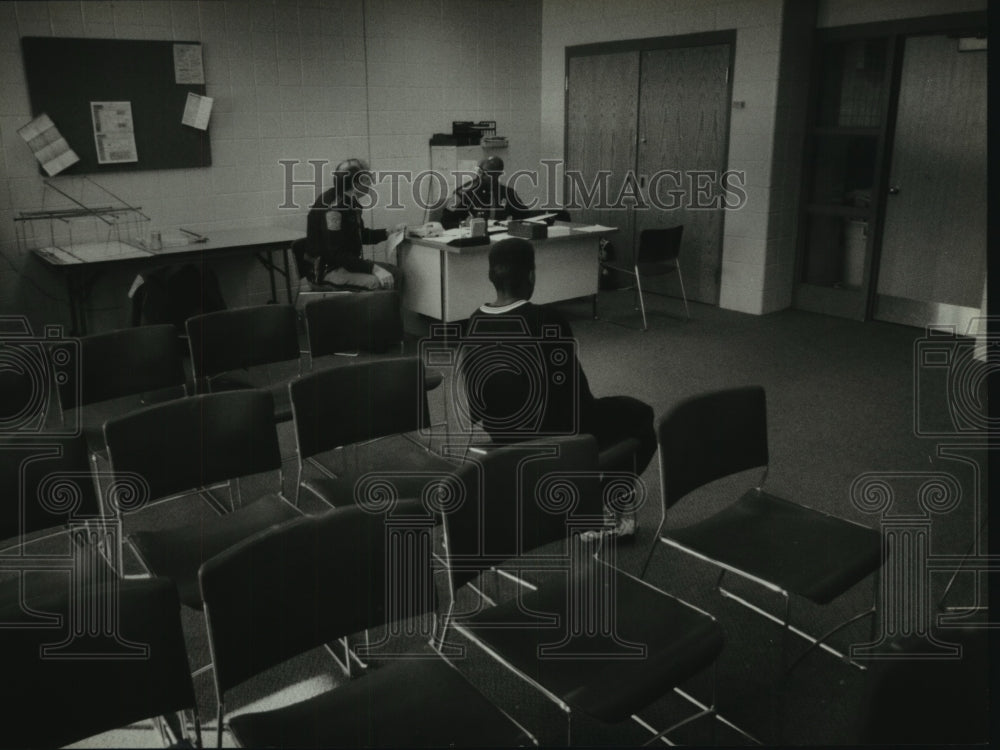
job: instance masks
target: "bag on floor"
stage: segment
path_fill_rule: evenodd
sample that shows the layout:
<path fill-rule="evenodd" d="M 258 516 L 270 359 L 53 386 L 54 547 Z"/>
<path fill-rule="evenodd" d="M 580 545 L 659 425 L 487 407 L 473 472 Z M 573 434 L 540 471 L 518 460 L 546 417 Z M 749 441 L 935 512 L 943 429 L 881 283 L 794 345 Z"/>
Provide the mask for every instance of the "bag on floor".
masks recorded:
<path fill-rule="evenodd" d="M 211 270 L 190 263 L 180 267 L 161 268 L 138 276 L 130 293 L 132 300 L 132 325 L 143 325 L 171 323 L 177 328 L 179 335 L 185 335 L 185 321 L 192 316 L 226 309 L 217 276 Z"/>

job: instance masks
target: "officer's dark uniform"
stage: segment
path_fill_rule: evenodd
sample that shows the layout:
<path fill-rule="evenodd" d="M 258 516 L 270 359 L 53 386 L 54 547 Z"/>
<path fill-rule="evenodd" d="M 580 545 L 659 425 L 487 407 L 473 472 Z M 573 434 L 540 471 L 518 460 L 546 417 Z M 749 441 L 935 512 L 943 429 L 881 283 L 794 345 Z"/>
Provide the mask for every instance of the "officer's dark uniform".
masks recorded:
<path fill-rule="evenodd" d="M 338 196 L 336 188 L 329 188 L 312 207 L 307 217 L 307 255 L 321 261 L 317 280 L 321 280 L 327 271 L 342 268 L 353 273 L 372 273 L 373 262 L 362 257 L 362 245 L 370 245 L 385 241 L 388 235 L 385 229 L 370 230 L 365 227 L 360 206 L 352 196 Z"/>
<path fill-rule="evenodd" d="M 471 215 L 488 219 L 527 218 L 531 213 L 514 190 L 499 181 L 499 176 L 503 170 L 503 160 L 494 156 L 482 160 L 479 164 L 479 175 L 471 182 L 457 189 L 449 206 L 444 209 L 441 222 L 445 228 L 452 228 Z M 496 176 L 490 180 L 490 175 Z"/>

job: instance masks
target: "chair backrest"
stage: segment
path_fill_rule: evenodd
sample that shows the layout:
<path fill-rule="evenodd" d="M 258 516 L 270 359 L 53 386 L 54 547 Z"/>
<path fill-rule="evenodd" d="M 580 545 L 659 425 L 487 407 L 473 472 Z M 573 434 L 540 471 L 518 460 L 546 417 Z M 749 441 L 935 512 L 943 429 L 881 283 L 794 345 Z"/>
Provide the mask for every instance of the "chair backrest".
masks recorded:
<path fill-rule="evenodd" d="M 195 378 L 210 377 L 226 372 L 276 362 L 294 360 L 299 358 L 298 328 L 295 309 L 290 305 L 263 305 L 252 307 L 232 309 L 192 317 L 185 321 Z"/>
<path fill-rule="evenodd" d="M 57 383 L 62 409 L 68 409 L 134 394 L 151 392 L 185 385 L 181 348 L 176 329 L 171 323 L 136 327 L 79 338 L 81 366 L 73 369 L 71 376 Z"/>
<path fill-rule="evenodd" d="M 683 234 L 684 224 L 669 228 L 646 229 L 641 231 L 636 258 L 636 264 L 675 261 L 679 255 Z"/>
<path fill-rule="evenodd" d="M 462 489 L 448 494 L 463 500 L 452 502 L 443 515 L 448 537 L 447 552 L 454 589 L 490 567 L 569 536 L 571 518 L 592 529 L 600 525 L 604 509 L 600 477 L 597 470 L 598 454 L 596 439 L 591 434 L 526 442 L 495 449 L 458 469 L 455 475 Z"/>
<path fill-rule="evenodd" d="M 386 290 L 334 295 L 305 304 L 305 314 L 310 352 L 313 358 L 339 352 L 356 351 L 384 352 L 393 346 L 398 346 L 403 339 L 403 328 L 399 292 L 394 290 Z"/>
<path fill-rule="evenodd" d="M 422 381 L 422 363 L 418 357 L 397 357 L 356 363 L 309 373 L 289 383 L 296 439 L 300 459 L 342 446 L 428 427 L 426 393 Z"/>
<path fill-rule="evenodd" d="M 83 436 L 64 437 L 52 436 L 34 444 L 21 442 L 0 444 L 0 547 L 4 546 L 2 541 L 21 535 L 64 525 L 73 518 L 93 518 L 99 514 L 99 505 L 91 472 L 87 443 Z"/>
<path fill-rule="evenodd" d="M 897 659 L 880 659 L 873 662 L 866 677 L 858 714 L 860 720 L 855 741 L 857 745 L 930 746 L 988 745 L 991 732 L 991 701 L 990 634 L 987 628 L 943 628 L 932 633 L 935 641 L 958 645 L 962 648 L 960 656 L 936 659 L 925 651 L 929 645 L 926 634 L 914 635 L 891 642 L 897 649 Z"/>
<path fill-rule="evenodd" d="M 4 729 L 3 745 L 13 747 L 60 747 L 143 719 L 196 707 L 194 691 L 182 630 L 179 598 L 173 582 L 163 578 L 122 580 L 117 584 L 118 641 L 108 638 L 106 643 L 76 643 L 78 651 L 91 650 L 89 658 L 73 658 L 72 640 L 65 644 L 65 653 L 42 656 L 42 648 L 56 646 L 69 634 L 61 630 L 18 628 L 4 630 L 0 643 L 0 658 L 10 679 L 0 680 L 0 698 L 10 719 Z M 68 624 L 70 608 L 77 605 L 68 587 L 31 602 L 43 611 L 63 614 L 63 622 Z M 108 649 L 104 657 L 93 655 L 93 648 L 99 644 Z M 114 595 L 102 586 L 95 596 Z M 136 649 L 143 645 L 145 654 Z"/>
<path fill-rule="evenodd" d="M 430 536 L 433 520 L 417 500 L 401 501 L 389 514 L 353 506 L 292 520 L 254 536 L 203 563 L 198 574 L 209 628 L 213 664 L 220 700 L 224 692 L 256 674 L 301 653 L 338 638 L 395 620 L 435 611 L 436 601 L 431 563 Z M 397 544 L 388 539 L 394 534 L 414 534 L 422 535 L 421 542 Z"/>
<path fill-rule="evenodd" d="M 281 458 L 274 418 L 274 403 L 271 393 L 260 390 L 243 390 L 200 395 L 145 408 L 109 421 L 103 427 L 113 472 L 137 472 L 149 483 L 150 500 L 170 496 L 251 474 L 281 469 Z"/>
<path fill-rule="evenodd" d="M 766 403 L 764 388 L 757 386 L 749 386 L 699 395 L 684 401 L 676 406 L 657 423 L 657 431 L 664 504 L 668 508 L 694 489 L 717 479 L 748 469 L 768 466 Z"/>

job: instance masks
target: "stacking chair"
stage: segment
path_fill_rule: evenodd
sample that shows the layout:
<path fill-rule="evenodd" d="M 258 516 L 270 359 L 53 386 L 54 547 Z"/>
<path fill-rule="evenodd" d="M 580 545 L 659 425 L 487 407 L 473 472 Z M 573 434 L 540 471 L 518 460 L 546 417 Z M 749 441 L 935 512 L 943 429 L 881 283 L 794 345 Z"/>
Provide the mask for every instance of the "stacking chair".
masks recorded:
<path fill-rule="evenodd" d="M 67 369 L 71 376 L 57 383 L 61 409 L 65 411 L 84 407 L 138 394 L 154 395 L 160 399 L 187 395 L 187 389 L 180 344 L 175 326 L 168 324 L 136 327 L 79 338 L 80 367 Z M 104 418 L 90 419 L 80 412 L 79 419 L 91 450 L 97 454 L 104 454 L 102 427 Z"/>
<path fill-rule="evenodd" d="M 184 643 L 177 592 L 170 581 L 158 578 L 118 581 L 113 592 L 116 619 L 109 631 L 76 633 L 66 626 L 46 629 L 12 628 L 4 630 L 0 642 L 0 656 L 7 678 L 0 682 L 0 695 L 7 718 L 2 744 L 9 747 L 60 747 L 155 716 L 196 709 L 194 690 Z M 39 608 L 59 614 L 65 624 L 79 602 L 65 590 L 45 595 L 32 603 Z M 196 711 L 194 716 L 195 746 L 201 747 L 200 728 Z M 182 732 L 185 728 L 178 722 L 173 722 Z"/>
<path fill-rule="evenodd" d="M 370 291 L 331 296 L 308 302 L 305 306 L 305 315 L 307 335 L 312 360 L 327 355 L 364 352 L 384 353 L 396 348 L 401 355 L 404 335 L 398 290 Z"/>
<path fill-rule="evenodd" d="M 218 743 L 221 748 L 227 692 L 257 674 L 295 656 L 352 633 L 436 612 L 436 598 L 429 549 L 433 520 L 417 501 L 409 500 L 378 512 L 372 507 L 338 509 L 282 525 L 254 537 L 204 563 L 199 575 L 206 610 L 218 701 Z M 402 647 L 399 657 L 344 684 L 302 701 L 273 710 L 242 713 L 229 719 L 230 730 L 243 747 L 487 746 L 510 747 L 534 742 L 530 735 L 471 686 L 445 658 L 427 646 L 415 653 L 412 645 Z"/>
<path fill-rule="evenodd" d="M 317 357 L 339 354 L 352 356 L 362 352 L 377 354 L 392 353 L 395 348 L 403 355 L 404 347 L 404 332 L 399 291 L 394 290 L 356 292 L 348 295 L 333 295 L 305 304 L 306 327 L 312 367 Z M 425 390 L 434 390 L 443 382 L 441 371 L 425 370 Z"/>
<path fill-rule="evenodd" d="M 613 262 L 601 262 L 600 267 L 631 276 L 635 279 L 636 290 L 643 322 L 642 330 L 647 331 L 648 327 L 641 278 L 668 274 L 676 272 L 679 280 L 686 317 L 690 317 L 678 256 L 680 252 L 684 226 L 679 225 L 671 228 L 647 229 L 640 233 L 639 246 L 634 256 L 632 267 Z M 594 318 L 598 318 L 597 299 L 595 295 L 594 300 Z"/>
<path fill-rule="evenodd" d="M 663 515 L 642 572 L 644 578 L 656 546 L 656 539 L 721 568 L 716 587 L 720 593 L 780 624 L 785 631 L 780 663 L 782 677 L 817 645 L 845 659 L 825 641 L 842 627 L 875 613 L 874 605 L 816 638 L 791 625 L 791 594 L 803 597 L 817 604 L 828 604 L 872 573 L 879 573 L 882 563 L 882 537 L 878 531 L 769 494 L 762 489 L 769 461 L 765 391 L 761 386 L 751 386 L 705 394 L 688 399 L 672 409 L 657 425 L 659 447 Z M 664 531 L 667 511 L 697 488 L 734 473 L 764 467 L 761 482 L 723 510 L 690 526 Z M 784 601 L 784 617 L 778 617 L 721 586 L 727 571 L 781 595 Z M 789 632 L 809 640 L 811 646 L 786 668 Z"/>
<path fill-rule="evenodd" d="M 128 471 L 145 479 L 144 497 L 133 497 L 118 503 L 124 513 L 142 505 L 198 492 L 218 514 L 201 521 L 167 529 L 129 533 L 128 539 L 148 571 L 154 575 L 169 577 L 177 583 L 182 602 L 193 608 L 201 608 L 196 574 L 201 563 L 257 531 L 301 514 L 279 494 L 266 494 L 249 503 L 243 503 L 239 477 L 282 469 L 271 394 L 260 389 L 205 394 L 146 408 L 107 422 L 104 429 L 113 475 Z M 228 483 L 231 497 L 228 508 L 209 492 L 209 487 Z"/>
<path fill-rule="evenodd" d="M 231 309 L 195 316 L 187 320 L 186 324 L 196 387 L 208 392 L 255 387 L 250 381 L 233 375 L 236 370 L 247 370 L 251 367 L 294 361 L 298 363 L 298 375 L 302 372 L 298 336 L 298 325 L 295 310 L 291 305 L 263 305 L 251 307 Z M 285 380 L 266 387 L 271 391 L 275 405 L 275 421 L 282 422 L 292 419 Z"/>
<path fill-rule="evenodd" d="M 334 506 L 354 504 L 356 492 L 363 492 L 367 485 L 358 482 L 369 472 L 387 470 L 395 472 L 394 489 L 402 497 L 417 497 L 434 474 L 453 470 L 455 465 L 419 446 L 407 444 L 388 452 L 383 445 L 367 450 L 360 443 L 428 428 L 426 396 L 423 386 L 422 365 L 418 357 L 399 357 L 353 363 L 347 366 L 314 371 L 289 383 L 297 451 L 296 499 L 302 486 Z M 339 469 L 331 469 L 318 461 L 315 456 L 338 449 L 342 459 Z M 303 471 L 307 462 L 326 476 L 304 480 Z"/>
<path fill-rule="evenodd" d="M 529 442 L 494 450 L 477 462 L 464 464 L 454 476 L 460 485 L 445 495 L 455 502 L 443 502 L 444 543 L 451 596 L 448 624 L 552 700 L 567 716 L 567 744 L 572 744 L 572 711 L 581 711 L 603 722 L 616 723 L 631 717 L 648 730 L 649 726 L 635 714 L 712 665 L 723 646 L 722 630 L 711 616 L 596 558 L 597 545 L 580 534 L 603 524 L 603 504 L 595 438 L 588 435 Z M 559 573 L 532 591 L 504 603 L 463 616 L 454 615 L 455 593 L 460 587 L 504 561 L 517 570 L 532 569 Z M 695 719 L 714 715 L 714 683 L 711 706 L 695 702 L 702 710 L 654 736 L 653 741 Z M 540 547 L 562 542 L 563 551 Z"/>
<path fill-rule="evenodd" d="M 14 621 L 0 620 L 0 625 L 53 623 L 50 615 L 32 611 L 25 594 L 38 587 L 49 589 L 48 575 L 53 575 L 59 589 L 65 591 L 70 582 L 65 573 L 102 575 L 98 568 L 104 565 L 101 548 L 90 545 L 86 526 L 99 521 L 100 509 L 85 439 L 81 436 L 50 436 L 35 442 L 0 442 L 0 572 L 13 574 L 0 584 L 0 607 L 18 605 L 20 610 Z M 48 571 L 44 582 L 27 585 L 26 573 Z M 71 528 L 83 531 L 82 535 L 65 533 Z M 89 564 L 83 564 L 82 554 L 89 556 Z M 111 561 L 113 575 L 116 568 L 116 561 Z"/>

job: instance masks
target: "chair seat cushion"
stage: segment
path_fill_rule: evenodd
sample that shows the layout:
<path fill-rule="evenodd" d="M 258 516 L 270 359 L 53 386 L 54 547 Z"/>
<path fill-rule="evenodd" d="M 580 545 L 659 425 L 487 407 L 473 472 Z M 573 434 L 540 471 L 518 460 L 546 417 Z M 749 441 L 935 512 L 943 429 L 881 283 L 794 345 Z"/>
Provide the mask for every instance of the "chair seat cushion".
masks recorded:
<path fill-rule="evenodd" d="M 613 634 L 571 635 L 567 625 L 525 624 L 525 612 L 562 613 L 567 612 L 567 588 L 559 581 L 543 582 L 539 589 L 521 596 L 521 607 L 515 599 L 456 622 L 458 627 L 568 704 L 606 722 L 620 722 L 709 666 L 721 651 L 724 642 L 722 631 L 716 620 L 690 606 L 604 564 L 593 562 L 584 570 L 603 587 L 602 600 L 614 597 L 616 617 Z M 545 647 L 561 644 L 551 652 Z"/>
<path fill-rule="evenodd" d="M 881 536 L 879 532 L 751 488 L 739 501 L 709 518 L 689 527 L 670 531 L 666 537 L 680 545 L 721 564 L 740 570 L 821 604 L 827 603 L 876 570 L 881 562 Z"/>
<path fill-rule="evenodd" d="M 302 485 L 322 497 L 334 507 L 355 504 L 356 484 L 357 491 L 363 494 L 368 484 L 357 484 L 367 475 L 379 475 L 379 479 L 390 482 L 398 498 L 419 498 L 425 486 L 442 475 L 454 473 L 455 465 L 434 453 L 428 452 L 399 435 L 362 446 L 349 446 L 346 451 L 353 454 L 330 466 L 331 470 L 338 474 L 336 478 L 322 477 L 305 479 Z M 370 489 L 374 494 L 377 490 L 373 485 Z"/>
<path fill-rule="evenodd" d="M 402 659 L 378 668 L 342 686 L 307 700 L 267 712 L 243 714 L 230 718 L 229 725 L 243 747 L 302 747 L 307 748 L 344 747 L 415 747 L 482 746 L 511 747 L 531 743 L 528 736 L 440 657 L 424 659 Z"/>
<path fill-rule="evenodd" d="M 300 517 L 300 513 L 286 501 L 277 495 L 267 495 L 233 512 L 211 518 L 205 522 L 165 530 L 134 532 L 127 537 L 146 566 L 153 575 L 171 578 L 177 584 L 181 602 L 195 609 L 200 609 L 202 605 L 198 581 L 198 571 L 202 563 L 251 535 L 279 523 Z"/>

